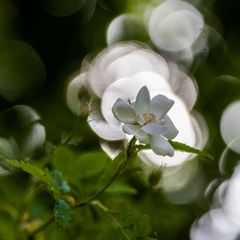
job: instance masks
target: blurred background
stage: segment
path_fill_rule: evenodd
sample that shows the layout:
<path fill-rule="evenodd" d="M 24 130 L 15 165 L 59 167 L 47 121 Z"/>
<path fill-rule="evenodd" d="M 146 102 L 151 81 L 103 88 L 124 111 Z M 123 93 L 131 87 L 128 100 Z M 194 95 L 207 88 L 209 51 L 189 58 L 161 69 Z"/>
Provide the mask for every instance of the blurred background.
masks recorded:
<path fill-rule="evenodd" d="M 88 193 L 88 187 L 91 191 L 95 175 L 83 180 L 71 179 L 71 175 L 82 171 L 66 170 L 63 161 L 73 162 L 77 155 L 89 154 L 91 166 L 81 165 L 87 168 L 92 167 L 96 158 L 106 159 L 100 146 L 99 136 L 89 126 L 86 119 L 87 113 L 80 115 L 71 107 L 74 102 L 66 97 L 70 82 L 77 76 L 91 68 L 102 55 L 98 54 L 120 42 L 128 43 L 133 42 L 162 56 L 170 65 L 174 64 L 194 81 L 196 92 L 192 114 L 198 118 L 204 137 L 202 148 L 213 156 L 213 160 L 197 158 L 166 170 L 165 180 L 156 187 L 151 187 L 147 181 L 148 169 L 141 172 L 122 176 L 125 186 L 124 190 L 108 192 L 104 201 L 111 207 L 119 209 L 122 201 L 126 201 L 140 212 L 148 215 L 152 229 L 149 239 L 177 240 L 182 239 L 240 239 L 240 177 L 239 173 L 240 135 L 240 47 L 240 27 L 239 2 L 235 0 L 194 0 L 182 1 L 188 5 L 179 6 L 176 0 L 164 9 L 159 9 L 166 1 L 158 0 L 38 0 L 34 1 L 12 0 L 0 0 L 0 159 L 34 159 L 44 162 L 48 156 L 48 148 L 70 142 L 70 149 L 59 150 L 66 159 L 46 164 L 50 168 L 57 167 L 75 187 L 85 189 L 80 193 L 75 193 L 78 197 Z M 1 163 L 0 188 L 0 238 L 4 240 L 11 239 L 26 239 L 21 229 L 33 229 L 50 216 L 53 201 L 47 191 L 39 191 L 27 209 L 25 203 L 30 180 L 28 175 L 19 172 L 8 174 L 6 168 Z M 48 227 L 45 232 L 40 233 L 31 239 L 110 239 L 115 230 L 109 229 L 108 222 L 98 211 L 90 210 L 78 210 L 71 226 L 67 231 L 59 230 L 56 226 Z M 163 21 L 164 16 L 170 12 L 182 17 L 178 27 L 176 20 L 167 20 L 162 28 L 153 24 Z M 88 103 L 88 93 L 81 91 L 76 93 L 79 101 L 86 101 L 85 108 Z M 92 80 L 90 84 L 98 98 Z M 87 227 L 85 221 L 90 222 Z"/>

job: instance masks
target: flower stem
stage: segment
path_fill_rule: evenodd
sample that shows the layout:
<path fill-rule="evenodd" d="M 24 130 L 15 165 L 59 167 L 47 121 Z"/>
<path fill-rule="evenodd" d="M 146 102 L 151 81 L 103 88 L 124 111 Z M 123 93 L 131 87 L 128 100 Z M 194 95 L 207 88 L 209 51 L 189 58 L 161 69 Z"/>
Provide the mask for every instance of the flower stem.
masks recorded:
<path fill-rule="evenodd" d="M 92 196 L 87 200 L 81 203 L 74 206 L 74 208 L 80 207 L 84 206 L 88 204 L 92 201 L 96 199 L 105 192 L 105 191 L 119 175 L 122 171 L 124 169 L 125 169 L 130 159 L 132 151 L 134 147 L 136 140 L 136 139 L 134 136 L 129 143 L 125 153 L 125 157 L 117 170 L 112 177 L 97 193 Z"/>
<path fill-rule="evenodd" d="M 93 201 L 96 199 L 105 192 L 105 191 L 113 182 L 126 167 L 128 163 L 131 158 L 132 153 L 134 153 L 134 149 L 136 141 L 136 139 L 134 136 L 129 143 L 125 151 L 125 156 L 118 168 L 117 170 L 112 177 L 97 193 L 90 197 L 85 201 L 76 205 L 72 206 L 72 210 L 73 209 L 81 207 L 88 205 Z M 33 238 L 34 235 L 41 231 L 48 226 L 53 222 L 54 222 L 54 217 L 51 217 L 50 219 L 43 224 L 38 228 L 31 233 L 30 234 L 28 237 L 29 240 Z"/>

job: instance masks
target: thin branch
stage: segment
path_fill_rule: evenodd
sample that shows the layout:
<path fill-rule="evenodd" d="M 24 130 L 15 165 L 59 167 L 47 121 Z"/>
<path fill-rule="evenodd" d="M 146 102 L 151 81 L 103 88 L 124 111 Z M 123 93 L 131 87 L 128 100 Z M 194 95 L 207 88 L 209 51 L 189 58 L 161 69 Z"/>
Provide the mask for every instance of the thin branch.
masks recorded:
<path fill-rule="evenodd" d="M 136 142 L 136 138 L 134 136 L 129 143 L 125 153 L 125 157 L 117 170 L 113 176 L 102 189 L 95 194 L 89 198 L 85 201 L 74 206 L 71 208 L 73 209 L 85 206 L 92 202 L 92 201 L 96 199 L 105 192 L 105 191 L 119 175 L 122 171 L 124 169 L 125 169 L 130 159 L 131 155 L 134 150 L 134 147 Z M 28 239 L 30 240 L 36 234 L 41 231 L 48 226 L 53 222 L 54 222 L 54 217 L 51 217 L 50 219 L 34 231 L 29 235 Z M 125 234 L 125 238 L 128 239 L 127 237 Z"/>
<path fill-rule="evenodd" d="M 35 234 L 39 233 L 40 232 L 45 228 L 50 225 L 50 224 L 54 222 L 54 217 L 52 217 L 44 223 L 34 231 L 28 236 L 28 240 L 31 240 Z"/>

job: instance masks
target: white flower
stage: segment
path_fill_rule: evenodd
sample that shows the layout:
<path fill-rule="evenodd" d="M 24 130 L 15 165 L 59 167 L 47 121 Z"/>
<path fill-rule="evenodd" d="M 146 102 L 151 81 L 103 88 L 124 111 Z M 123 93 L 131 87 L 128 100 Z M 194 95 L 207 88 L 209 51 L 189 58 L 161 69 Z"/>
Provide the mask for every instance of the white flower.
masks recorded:
<path fill-rule="evenodd" d="M 155 98 L 157 95 L 161 94 L 174 101 L 174 104 L 167 114 L 171 118 L 179 132 L 175 140 L 200 149 L 204 146 L 205 134 L 205 125 L 199 124 L 199 119 L 192 115 L 191 111 L 196 101 L 198 92 L 197 86 L 193 80 L 178 68 L 176 64 L 168 62 L 159 55 L 147 48 L 130 42 L 131 43 L 117 44 L 106 49 L 99 53 L 93 61 L 85 60 L 79 78 L 74 78 L 69 84 L 67 90 L 67 103 L 69 107 L 78 116 L 83 108 L 83 103 L 79 97 L 79 93 L 83 92 L 81 88 L 88 89 L 92 99 L 89 104 L 90 113 L 87 120 L 90 127 L 101 139 L 101 147 L 113 158 L 118 154 L 123 144 L 128 138 L 127 133 L 123 131 L 121 122 L 113 115 L 112 109 L 115 102 L 120 98 L 127 102 L 128 100 L 133 101 L 142 87 L 146 86 L 149 91 L 151 98 Z M 164 165 L 168 167 L 173 167 L 181 165 L 184 162 L 193 158 L 191 154 L 178 151 L 175 151 L 174 156 L 161 156 L 150 149 L 139 151 L 138 156 L 145 163 L 151 165 Z M 132 105 L 135 110 L 135 105 Z"/>
<path fill-rule="evenodd" d="M 140 90 L 136 98 L 136 101 L 132 103 L 128 103 L 123 100 L 119 98 L 113 106 L 112 110 L 114 115 L 119 121 L 124 123 L 123 127 L 123 131 L 129 135 L 133 135 L 141 142 L 146 144 L 150 144 L 151 148 L 156 154 L 166 156 L 174 156 L 174 150 L 170 143 L 166 140 L 176 138 L 178 131 L 170 119 L 167 115 L 167 113 L 175 102 L 160 94 L 156 96 L 151 100 L 149 92 L 146 86 L 143 86 Z"/>

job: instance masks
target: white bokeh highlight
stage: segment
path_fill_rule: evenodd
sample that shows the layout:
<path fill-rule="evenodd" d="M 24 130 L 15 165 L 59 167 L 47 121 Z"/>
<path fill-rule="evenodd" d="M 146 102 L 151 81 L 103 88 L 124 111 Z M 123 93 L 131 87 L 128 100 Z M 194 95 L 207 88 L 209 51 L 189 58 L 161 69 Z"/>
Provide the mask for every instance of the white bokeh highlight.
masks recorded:
<path fill-rule="evenodd" d="M 225 143 L 234 151 L 238 153 L 240 153 L 240 126 L 239 121 L 240 123 L 240 102 L 239 100 L 232 103 L 226 107 L 222 114 L 220 123 L 220 127 L 221 135 Z"/>

